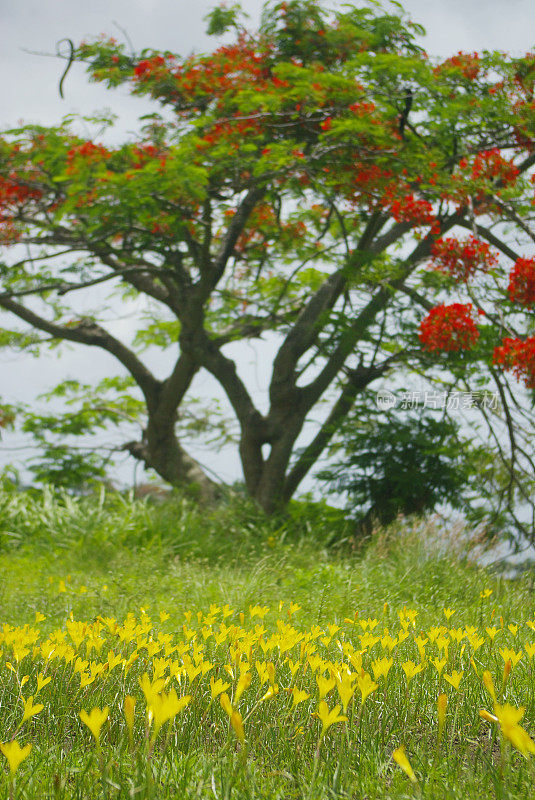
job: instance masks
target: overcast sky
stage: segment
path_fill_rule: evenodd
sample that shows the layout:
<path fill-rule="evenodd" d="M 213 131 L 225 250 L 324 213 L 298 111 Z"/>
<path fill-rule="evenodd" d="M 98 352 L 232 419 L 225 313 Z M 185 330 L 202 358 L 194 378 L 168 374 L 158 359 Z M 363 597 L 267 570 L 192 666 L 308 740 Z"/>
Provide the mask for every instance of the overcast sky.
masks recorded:
<path fill-rule="evenodd" d="M 53 57 L 59 40 L 69 38 L 76 42 L 105 33 L 124 41 L 124 29 L 136 50 L 151 47 L 187 54 L 194 50 L 208 50 L 214 42 L 204 35 L 203 17 L 215 3 L 204 0 L 94 0 L 90 3 L 78 0 L 0 0 L 0 64 L 3 77 L 0 127 L 5 128 L 24 122 L 55 124 L 67 113 L 89 113 L 107 107 L 119 116 L 116 136 L 121 137 L 136 129 L 136 118 L 150 109 L 145 100 L 129 97 L 124 88 L 109 92 L 100 85 L 88 84 L 82 66 L 74 64 L 64 84 L 64 101 L 59 98 L 58 85 L 65 63 Z M 461 50 L 499 49 L 522 55 L 535 44 L 535 2 L 529 0 L 451 0 L 406 0 L 403 4 L 414 20 L 426 27 L 427 37 L 421 42 L 429 54 L 444 57 Z M 96 378 L 115 371 L 113 358 L 73 346 L 60 360 L 55 356 L 44 356 L 38 360 L 0 351 L 0 395 L 5 401 L 30 400 L 65 377 Z M 218 456 L 196 453 L 224 479 L 229 480 L 241 477 L 236 454 Z M 263 390 L 266 374 L 257 366 L 265 360 L 245 347 L 243 356 L 253 392 Z M 21 462 L 25 452 L 8 449 L 22 444 L 20 437 L 5 435 L 0 447 L 0 467 L 11 461 Z M 243 0 L 242 6 L 251 16 L 251 25 L 257 22 L 262 4 L 259 0 Z M 132 329 L 132 319 L 117 319 L 112 330 L 116 335 Z M 201 376 L 196 385 L 197 393 L 212 392 L 210 380 Z M 155 370 L 163 376 L 170 359 L 162 355 Z M 0 314 L 0 326 L 8 327 L 13 318 Z M 120 473 L 124 481 L 131 479 L 132 471 L 131 466 Z"/>

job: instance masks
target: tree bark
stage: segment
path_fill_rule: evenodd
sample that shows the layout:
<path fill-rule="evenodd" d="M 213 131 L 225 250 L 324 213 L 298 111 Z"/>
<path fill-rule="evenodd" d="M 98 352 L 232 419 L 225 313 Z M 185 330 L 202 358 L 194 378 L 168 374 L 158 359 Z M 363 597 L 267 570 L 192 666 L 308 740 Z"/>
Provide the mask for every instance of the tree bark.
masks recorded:
<path fill-rule="evenodd" d="M 206 503 L 213 504 L 220 494 L 221 486 L 208 476 L 196 460 L 189 455 L 179 443 L 174 430 L 175 418 L 159 424 L 150 418 L 140 442 L 130 442 L 125 445 L 125 449 L 136 458 L 144 462 L 145 467 L 154 469 L 160 477 L 176 488 L 186 489 L 199 499 Z"/>

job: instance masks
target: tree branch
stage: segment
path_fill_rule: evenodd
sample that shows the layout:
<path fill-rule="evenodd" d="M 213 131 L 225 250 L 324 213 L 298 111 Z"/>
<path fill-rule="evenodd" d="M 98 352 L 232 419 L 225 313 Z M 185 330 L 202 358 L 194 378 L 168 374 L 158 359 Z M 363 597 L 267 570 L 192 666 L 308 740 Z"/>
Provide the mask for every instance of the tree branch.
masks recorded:
<path fill-rule="evenodd" d="M 207 276 L 206 280 L 200 280 L 203 290 L 202 294 L 207 296 L 217 283 L 223 274 L 229 259 L 253 209 L 258 202 L 265 196 L 267 189 L 266 185 L 256 185 L 251 188 L 240 204 L 236 213 L 233 217 L 229 225 L 219 251 L 214 260 L 212 267 Z"/>
<path fill-rule="evenodd" d="M 389 365 L 385 364 L 378 367 L 368 368 L 360 367 L 350 372 L 350 379 L 341 392 L 329 415 L 314 438 L 305 449 L 290 470 L 285 480 L 283 492 L 284 502 L 289 501 L 303 479 L 316 462 L 333 436 L 339 428 L 340 424 L 352 408 L 357 394 L 364 390 L 371 382 L 381 376 L 387 370 Z"/>
<path fill-rule="evenodd" d="M 72 328 L 52 323 L 19 303 L 9 298 L 0 297 L 0 306 L 9 311 L 33 327 L 48 333 L 55 339 L 60 339 L 97 347 L 105 350 L 116 357 L 132 376 L 142 391 L 149 408 L 153 407 L 157 400 L 161 384 L 133 352 L 99 325 L 91 321 L 83 321 L 76 326 Z"/>

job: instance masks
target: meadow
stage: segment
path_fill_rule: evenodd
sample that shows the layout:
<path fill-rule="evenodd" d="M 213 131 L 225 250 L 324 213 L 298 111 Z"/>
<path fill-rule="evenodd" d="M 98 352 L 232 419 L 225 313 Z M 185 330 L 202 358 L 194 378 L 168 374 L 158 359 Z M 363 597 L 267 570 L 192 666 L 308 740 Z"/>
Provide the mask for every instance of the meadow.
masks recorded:
<path fill-rule="evenodd" d="M 0 500 L 0 798 L 188 798 L 294 800 L 398 798 L 474 799 L 535 797 L 535 608 L 532 573 L 513 580 L 477 566 L 466 533 L 426 521 L 401 521 L 364 542 L 354 542 L 351 524 L 341 512 L 320 504 L 294 502 L 285 518 L 266 519 L 238 494 L 214 510 L 200 509 L 190 500 L 177 497 L 159 506 L 111 494 L 85 498 L 1 491 Z"/>

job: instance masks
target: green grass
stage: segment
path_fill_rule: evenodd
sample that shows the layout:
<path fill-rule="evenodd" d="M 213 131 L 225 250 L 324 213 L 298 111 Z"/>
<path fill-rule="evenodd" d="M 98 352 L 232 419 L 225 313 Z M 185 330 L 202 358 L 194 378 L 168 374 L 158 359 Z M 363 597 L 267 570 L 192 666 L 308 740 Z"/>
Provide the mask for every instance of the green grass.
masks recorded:
<path fill-rule="evenodd" d="M 82 499 L 3 492 L 0 500 L 0 742 L 32 743 L 32 750 L 10 783 L 5 757 L 0 782 L 0 797 L 52 798 L 248 798 L 322 800 L 329 798 L 534 798 L 533 758 L 525 760 L 495 726 L 479 718 L 480 708 L 494 709 L 481 677 L 486 668 L 493 674 L 499 701 L 526 708 L 521 725 L 535 735 L 535 684 L 532 661 L 524 648 L 535 641 L 535 631 L 525 623 L 535 618 L 532 574 L 513 582 L 475 567 L 460 532 L 447 534 L 431 522 L 396 525 L 365 543 L 355 543 L 344 515 L 321 504 L 294 503 L 285 519 L 266 519 L 237 495 L 215 510 L 203 510 L 179 497 L 159 507 L 113 495 Z M 358 689 L 348 706 L 348 721 L 335 723 L 321 739 L 316 674 L 342 676 L 341 662 L 349 666 L 355 682 L 362 669 L 373 676 L 372 663 L 389 652 L 379 641 L 363 648 L 361 619 L 374 618 L 379 639 L 387 628 L 394 636 L 404 628 L 398 612 L 405 607 L 417 613 L 407 625 L 408 637 L 394 648 L 392 669 L 361 706 Z M 154 678 L 164 651 L 150 653 L 161 632 L 177 645 L 188 640 L 188 630 L 196 631 L 191 641 L 212 665 L 205 676 L 172 678 L 172 670 L 185 670 L 190 650 L 170 654 L 162 668 L 167 682 L 162 691 L 191 695 L 191 703 L 151 741 L 139 678 L 145 672 Z M 449 636 L 447 672 L 464 671 L 458 692 L 441 677 L 429 660 L 441 654 L 433 641 L 425 645 L 424 669 L 408 685 L 401 664 L 420 661 L 416 638 L 438 625 L 465 631 L 460 642 Z M 231 648 L 250 634 L 254 645 L 239 655 L 246 672 L 250 656 L 251 683 L 235 706 L 243 719 L 246 744 L 242 747 L 218 698 L 211 701 L 209 677 L 225 679 L 233 704 L 240 671 Z M 39 645 L 52 636 L 58 644 L 70 618 L 90 624 L 72 657 L 46 658 L 44 651 L 16 652 L 33 628 Z M 138 658 L 127 671 L 119 665 L 82 689 L 75 659 L 105 663 L 109 649 L 126 658 L 136 649 Z M 103 726 L 101 755 L 78 712 L 108 705 L 110 718 Z M 129 746 L 122 706 L 126 693 L 137 697 L 133 751 Z M 279 693 L 261 702 L 271 680 L 261 684 L 255 661 L 273 662 Z M 392 752 L 403 743 L 418 780 L 414 785 L 392 759 Z M 444 739 L 437 746 L 437 697 L 442 691 L 448 698 Z M 145 630 L 119 639 L 111 619 L 120 626 L 130 613 Z M 502 688 L 504 646 L 523 654 Z M 219 643 L 215 637 L 223 631 L 220 611 L 209 617 L 211 604 L 235 610 L 224 622 L 235 631 Z M 20 726 L 24 702 L 30 695 L 45 708 Z M 100 653 L 90 644 L 91 630 L 99 631 L 98 617 L 108 620 L 97 637 Z M 485 643 L 476 648 L 465 629 L 472 624 Z M 270 607 L 264 619 L 249 616 L 253 605 Z M 330 710 L 341 702 L 335 687 L 325 698 Z M 311 695 L 293 709 L 293 688 Z M 53 678 L 37 695 L 36 673 Z M 323 668 L 314 673 L 308 658 L 320 655 Z M 317 625 L 323 632 L 312 645 L 305 640 Z M 493 642 L 484 629 L 492 624 L 499 629 Z M 293 677 L 288 660 L 301 663 Z M 448 623 L 443 608 L 456 612 Z M 275 635 L 279 645 L 269 648 L 269 638 Z M 301 607 L 288 617 L 291 602 Z M 341 626 L 331 637 L 328 624 Z"/>

